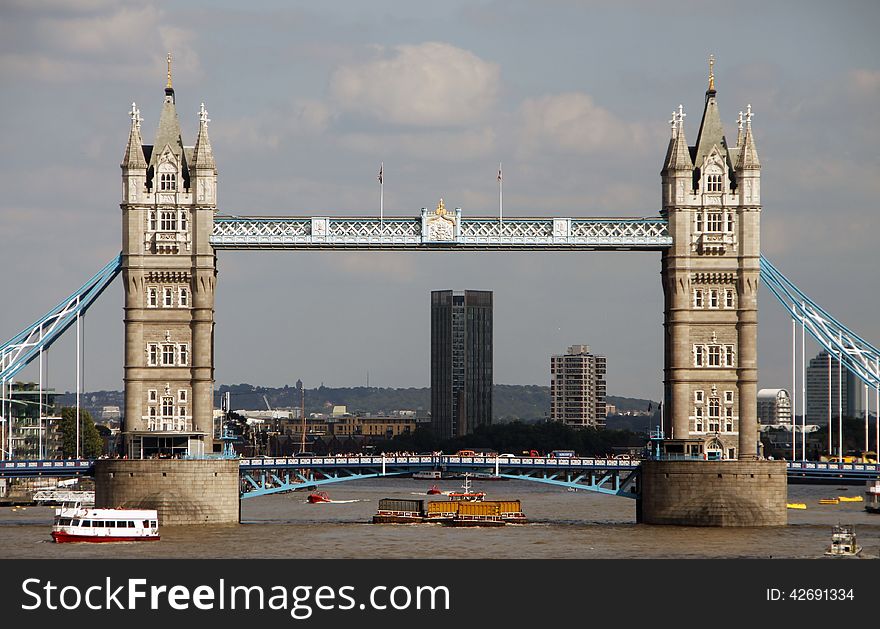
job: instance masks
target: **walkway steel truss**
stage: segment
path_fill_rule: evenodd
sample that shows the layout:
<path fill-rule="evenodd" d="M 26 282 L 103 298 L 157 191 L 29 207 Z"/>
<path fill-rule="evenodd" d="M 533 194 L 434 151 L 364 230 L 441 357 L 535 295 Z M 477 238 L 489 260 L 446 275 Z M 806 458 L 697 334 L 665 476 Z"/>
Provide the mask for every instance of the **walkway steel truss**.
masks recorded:
<path fill-rule="evenodd" d="M 338 217 L 247 217 L 215 216 L 211 243 L 215 249 L 343 249 L 426 250 L 435 249 L 478 250 L 635 250 L 658 251 L 670 247 L 672 243 L 667 221 L 661 217 L 647 218 L 506 218 L 502 221 L 496 218 L 456 218 L 452 240 L 433 240 L 424 215 L 414 218 Z"/>
<path fill-rule="evenodd" d="M 872 389 L 880 389 L 880 351 L 852 331 L 813 301 L 770 263 L 765 257 L 761 256 L 761 278 L 776 298 L 797 322 L 802 323 L 813 338 L 833 357 L 840 360 L 843 367 L 855 375 Z"/>

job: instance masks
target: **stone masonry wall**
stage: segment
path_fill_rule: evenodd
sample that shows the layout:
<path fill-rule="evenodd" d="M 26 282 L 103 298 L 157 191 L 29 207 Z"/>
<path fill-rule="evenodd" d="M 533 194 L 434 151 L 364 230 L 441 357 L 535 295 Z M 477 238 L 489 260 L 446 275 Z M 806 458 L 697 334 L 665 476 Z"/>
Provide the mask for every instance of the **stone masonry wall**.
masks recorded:
<path fill-rule="evenodd" d="M 787 524 L 787 481 L 785 461 L 643 461 L 641 465 L 641 495 L 637 509 L 637 518 L 640 523 L 694 526 L 779 526 Z"/>
<path fill-rule="evenodd" d="M 160 525 L 182 525 L 238 523 L 240 514 L 239 479 L 239 465 L 237 460 L 126 460 L 113 459 L 95 461 L 96 508 L 144 508 L 157 509 Z"/>

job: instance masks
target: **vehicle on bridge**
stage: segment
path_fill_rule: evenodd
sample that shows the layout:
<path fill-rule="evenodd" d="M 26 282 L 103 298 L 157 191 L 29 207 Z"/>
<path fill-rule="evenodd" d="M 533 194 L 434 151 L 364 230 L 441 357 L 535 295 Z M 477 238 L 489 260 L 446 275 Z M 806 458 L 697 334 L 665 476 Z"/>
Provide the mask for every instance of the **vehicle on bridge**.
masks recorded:
<path fill-rule="evenodd" d="M 549 454 L 550 458 L 572 458 L 576 457 L 575 451 L 571 450 L 554 450 Z"/>

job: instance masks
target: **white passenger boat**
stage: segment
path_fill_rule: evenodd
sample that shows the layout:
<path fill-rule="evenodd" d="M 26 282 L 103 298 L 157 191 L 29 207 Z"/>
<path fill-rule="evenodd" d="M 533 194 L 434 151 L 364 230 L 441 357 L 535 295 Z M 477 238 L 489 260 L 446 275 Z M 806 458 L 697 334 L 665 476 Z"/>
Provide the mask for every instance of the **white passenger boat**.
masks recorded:
<path fill-rule="evenodd" d="M 70 505 L 66 504 L 55 510 L 55 515 L 52 531 L 53 540 L 58 543 L 75 542 L 116 542 L 159 541 L 157 510 L 147 509 L 106 509 L 84 508 L 78 503 Z"/>

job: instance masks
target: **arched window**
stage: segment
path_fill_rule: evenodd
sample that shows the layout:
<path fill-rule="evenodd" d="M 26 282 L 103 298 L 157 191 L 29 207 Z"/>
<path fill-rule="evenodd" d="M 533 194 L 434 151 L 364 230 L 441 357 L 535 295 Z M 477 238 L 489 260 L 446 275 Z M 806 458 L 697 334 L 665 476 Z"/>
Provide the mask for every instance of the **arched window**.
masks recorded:
<path fill-rule="evenodd" d="M 722 176 L 719 174 L 711 174 L 707 176 L 707 192 L 722 192 Z"/>
<path fill-rule="evenodd" d="M 188 289 L 182 286 L 179 290 L 179 294 L 178 303 L 179 307 L 188 307 L 189 303 L 188 302 Z"/>
<path fill-rule="evenodd" d="M 734 308 L 734 295 L 733 291 L 728 289 L 729 290 L 725 290 L 725 308 L 731 309 Z"/>
<path fill-rule="evenodd" d="M 160 175 L 160 185 L 159 187 L 160 191 L 176 191 L 177 188 L 176 183 L 176 173 L 170 172 L 161 172 Z"/>
<path fill-rule="evenodd" d="M 160 229 L 163 231 L 177 231 L 177 213 L 174 211 L 162 211 L 160 214 Z"/>
<path fill-rule="evenodd" d="M 709 399 L 708 408 L 708 414 L 709 432 L 718 432 L 720 428 L 720 406 L 719 399 L 716 397 Z"/>

